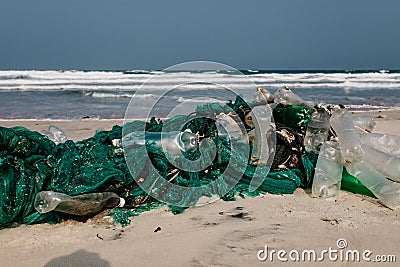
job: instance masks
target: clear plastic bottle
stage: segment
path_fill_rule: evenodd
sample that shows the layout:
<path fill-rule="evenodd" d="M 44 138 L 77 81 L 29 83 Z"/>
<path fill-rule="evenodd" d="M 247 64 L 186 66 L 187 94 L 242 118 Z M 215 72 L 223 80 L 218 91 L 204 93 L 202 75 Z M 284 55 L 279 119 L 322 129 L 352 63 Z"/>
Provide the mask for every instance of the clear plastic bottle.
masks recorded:
<path fill-rule="evenodd" d="M 263 87 L 259 87 L 256 89 L 256 93 L 253 95 L 256 102 L 260 104 L 268 104 L 268 103 L 273 101 L 273 96 L 268 90 Z"/>
<path fill-rule="evenodd" d="M 375 169 L 391 179 L 392 180 L 400 182 L 400 157 L 395 156 L 376 149 L 368 146 L 369 145 L 363 145 L 363 150 L 364 152 L 362 158 L 365 161 L 371 164 Z"/>
<path fill-rule="evenodd" d="M 400 156 L 400 136 L 387 134 L 373 133 L 369 133 L 363 132 L 358 134 L 360 134 L 361 141 L 362 143 L 381 151 L 396 156 Z"/>
<path fill-rule="evenodd" d="M 37 194 L 34 201 L 34 206 L 37 211 L 41 213 L 46 213 L 54 210 L 59 212 L 82 216 L 83 215 L 93 215 L 99 212 L 104 208 L 119 207 L 123 207 L 125 203 L 125 199 L 121 198 L 116 194 L 112 192 L 97 193 L 93 193 L 71 196 L 62 193 L 50 191 L 42 191 Z"/>
<path fill-rule="evenodd" d="M 220 113 L 220 114 L 216 116 L 216 126 L 218 131 L 218 135 L 226 137 L 228 140 L 237 141 L 246 141 L 246 143 L 248 143 L 245 139 L 246 135 L 247 137 L 246 131 L 238 115 L 228 115 L 224 113 Z"/>
<path fill-rule="evenodd" d="M 372 117 L 370 116 L 353 116 L 353 122 L 356 129 L 362 132 L 372 132 L 376 125 L 376 124 Z"/>
<path fill-rule="evenodd" d="M 61 129 L 56 126 L 52 125 L 50 125 L 48 129 L 49 130 L 43 130 L 42 133 L 46 135 L 51 140 L 55 143 L 57 144 L 66 142 L 67 140 L 67 138 L 65 134 Z"/>
<path fill-rule="evenodd" d="M 394 209 L 400 206 L 400 184 L 389 180 L 381 173 L 375 169 L 372 165 L 364 161 L 357 162 L 351 163 L 346 166 L 346 170 L 352 175 L 358 179 L 384 204 L 388 207 Z"/>
<path fill-rule="evenodd" d="M 269 107 L 261 106 L 257 106 L 252 109 L 251 115 L 255 128 L 253 147 L 251 158 L 251 160 L 261 166 L 266 166 L 271 160 L 271 154 L 273 150 L 270 148 L 269 142 L 272 137 L 273 133 L 272 118 L 272 112 Z M 268 137 L 271 136 L 271 138 Z"/>
<path fill-rule="evenodd" d="M 305 136 L 304 143 L 306 150 L 310 150 L 318 153 L 322 145 L 328 138 L 330 126 L 329 120 L 330 116 L 326 110 L 322 109 L 318 109 L 317 111 L 312 114 L 312 119 L 307 125 L 306 135 Z"/>
<path fill-rule="evenodd" d="M 188 152 L 196 150 L 198 146 L 197 136 L 188 129 L 182 132 L 177 131 L 167 132 L 132 132 L 124 136 L 122 140 L 125 147 L 132 145 L 140 145 L 151 144 L 157 147 L 162 149 L 169 154 L 174 157 L 181 155 L 181 152 Z"/>
<path fill-rule="evenodd" d="M 327 141 L 322 144 L 320 151 L 315 169 L 315 173 L 312 186 L 312 195 L 317 197 L 321 197 L 330 200 L 335 200 L 339 193 L 341 187 L 341 183 L 343 168 L 342 159 L 340 150 L 339 145 L 336 141 Z"/>
<path fill-rule="evenodd" d="M 360 160 L 363 154 L 362 145 L 359 134 L 356 131 L 353 121 L 352 117 L 346 109 L 339 109 L 334 111 L 330 119 L 330 123 L 336 134 L 338 138 L 340 144 L 343 160 L 347 163 L 349 163 Z"/>
<path fill-rule="evenodd" d="M 305 101 L 297 95 L 291 91 L 288 87 L 284 86 L 283 86 L 275 92 L 274 97 L 274 102 L 278 104 L 288 105 L 303 106 L 311 110 L 312 111 L 314 111 L 314 103 L 307 101 Z"/>

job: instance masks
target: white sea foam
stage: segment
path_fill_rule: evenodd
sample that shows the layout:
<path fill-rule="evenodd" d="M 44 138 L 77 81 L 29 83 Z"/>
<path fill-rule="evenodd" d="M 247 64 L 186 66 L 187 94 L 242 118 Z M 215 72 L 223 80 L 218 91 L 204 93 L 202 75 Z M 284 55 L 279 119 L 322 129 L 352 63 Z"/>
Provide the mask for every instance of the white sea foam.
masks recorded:
<path fill-rule="evenodd" d="M 273 91 L 283 86 L 286 86 L 294 90 L 299 89 L 331 88 L 342 88 L 347 91 L 356 90 L 381 89 L 387 89 L 400 90 L 400 84 L 388 83 L 364 83 L 344 82 L 343 84 L 321 83 L 315 84 L 281 82 L 271 83 L 264 83 L 258 82 L 253 85 L 255 86 L 243 85 L 239 83 L 225 83 L 223 87 L 232 89 L 249 89 L 253 90 L 256 86 L 263 86 Z M 0 91 L 36 91 L 44 91 L 67 90 L 76 91 L 83 90 L 81 91 L 96 90 L 112 90 L 135 91 L 142 87 L 139 85 L 120 84 L 116 85 L 112 84 L 108 85 L 97 85 L 93 84 L 83 85 L 68 84 L 46 85 L 0 85 Z M 145 87 L 155 91 L 158 90 L 172 89 L 173 88 L 177 90 L 198 90 L 221 89 L 223 88 L 217 85 L 188 84 L 176 87 L 175 84 L 162 83 L 164 84 L 147 84 Z"/>
<path fill-rule="evenodd" d="M 202 103 L 225 103 L 226 101 L 210 98 L 204 98 L 206 97 L 198 98 L 190 98 L 180 97 L 176 100 L 179 102 L 185 102 Z"/>
<path fill-rule="evenodd" d="M 180 84 L 196 81 L 206 83 L 219 84 L 229 88 L 238 89 L 242 88 L 247 89 L 252 82 L 274 90 L 282 86 L 287 86 L 294 89 L 299 88 L 343 88 L 347 90 L 372 89 L 400 89 L 400 73 L 391 73 L 386 71 L 362 73 L 256 73 L 244 76 L 235 74 L 212 72 L 191 73 L 189 72 L 176 72 L 168 73 L 137 70 L 124 72 L 120 71 L 33 71 L 0 71 L 0 90 L 76 90 L 122 90 L 127 91 L 136 90 L 140 87 L 142 83 L 147 82 L 147 86 L 153 90 L 158 90 L 163 89 Z M 203 84 L 191 84 L 180 87 L 187 89 L 210 89 Z"/>
<path fill-rule="evenodd" d="M 370 110 L 379 111 L 398 110 L 400 109 L 399 107 L 389 107 L 378 105 L 362 104 L 356 105 L 358 104 L 353 104 L 349 105 L 345 105 L 345 107 L 351 110 L 356 111 L 362 112 L 363 111 L 372 111 Z"/>
<path fill-rule="evenodd" d="M 97 98 L 131 98 L 134 96 L 137 98 L 146 98 L 157 97 L 157 95 L 151 94 L 136 94 L 136 96 L 133 92 L 132 94 L 126 93 L 122 93 L 118 94 L 110 93 L 90 92 L 85 92 L 84 94 L 85 96 L 89 96 Z"/>
<path fill-rule="evenodd" d="M 77 119 L 62 119 L 46 118 L 28 119 L 6 119 L 0 118 L 0 121 L 13 121 L 11 122 L 18 121 L 30 121 L 34 122 L 41 121 L 45 121 L 58 122 L 56 121 L 63 122 L 67 122 L 80 120 L 89 121 L 124 121 L 124 119 L 107 119 L 95 117 L 89 117 L 91 118 L 87 118 L 81 119 L 83 118 Z"/>
<path fill-rule="evenodd" d="M 348 104 L 353 111 L 378 110 L 394 109 L 400 106 L 400 73 L 385 71 L 381 71 L 361 73 L 348 72 L 336 73 L 266 73 L 259 71 L 248 70 L 249 75 L 239 75 L 234 72 L 211 71 L 207 72 L 168 72 L 136 70 L 124 71 L 0 71 L 0 91 L 3 101 L 0 110 L 2 118 L 28 118 L 77 119 L 86 118 L 93 120 L 104 118 L 121 118 L 125 112 L 127 99 L 135 96 L 140 99 L 140 105 L 144 107 L 152 104 L 155 98 L 159 98 L 162 91 L 172 89 L 176 90 L 163 96 L 159 108 L 160 116 L 164 116 L 164 112 L 167 108 L 185 104 L 219 102 L 218 99 L 233 100 L 235 96 L 222 90 L 231 89 L 243 96 L 247 100 L 251 100 L 256 86 L 264 86 L 272 92 L 283 86 L 288 86 L 307 100 L 337 104 Z M 93 98 L 89 106 L 81 105 L 86 102 Z M 69 102 L 62 109 L 58 109 L 65 101 Z M 209 97 L 200 99 L 195 98 L 200 95 Z M 392 89 L 388 94 L 387 89 Z M 141 107 L 137 107 L 138 113 Z"/>

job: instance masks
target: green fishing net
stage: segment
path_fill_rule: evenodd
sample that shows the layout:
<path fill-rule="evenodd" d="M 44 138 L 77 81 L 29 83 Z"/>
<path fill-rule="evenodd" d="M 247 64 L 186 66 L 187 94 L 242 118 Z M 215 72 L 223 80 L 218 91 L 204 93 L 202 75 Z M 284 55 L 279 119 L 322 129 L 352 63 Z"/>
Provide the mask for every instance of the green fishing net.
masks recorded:
<path fill-rule="evenodd" d="M 201 171 L 189 171 L 177 170 L 169 161 L 163 150 L 148 143 L 144 146 L 139 145 L 128 150 L 126 156 L 122 147 L 113 145 L 112 140 L 122 138 L 123 126 L 114 126 L 111 131 L 99 131 L 93 137 L 77 142 L 69 141 L 56 145 L 45 136 L 22 127 L 5 128 L 0 126 L 0 227 L 6 227 L 14 223 L 22 223 L 57 222 L 69 216 L 55 211 L 43 214 L 38 213 L 33 206 L 33 200 L 38 192 L 48 190 L 73 195 L 95 192 L 115 192 L 126 200 L 126 207 L 110 209 L 110 214 L 116 222 L 124 225 L 129 224 L 129 218 L 143 211 L 165 205 L 146 193 L 142 188 L 151 188 L 151 182 L 159 176 L 164 178 L 160 188 L 152 188 L 168 195 L 182 206 L 189 206 L 196 202 L 201 195 L 219 195 L 224 200 L 233 200 L 237 197 L 254 196 L 266 192 L 277 194 L 290 194 L 297 188 L 310 186 L 317 157 L 314 153 L 306 151 L 301 152 L 301 158 L 297 168 L 283 168 L 277 171 L 272 171 L 268 168 L 258 168 L 258 175 L 263 175 L 263 182 L 255 191 L 249 192 L 249 185 L 257 167 L 249 164 L 249 158 L 243 156 L 250 146 L 239 143 L 233 147 L 229 140 L 217 134 L 215 123 L 208 118 L 202 118 L 201 114 L 213 114 L 228 113 L 233 109 L 243 121 L 251 106 L 239 97 L 235 101 L 223 106 L 217 103 L 211 103 L 198 107 L 195 115 L 179 115 L 165 121 L 153 119 L 147 122 L 135 121 L 123 125 L 125 131 L 136 131 L 144 128 L 148 132 L 167 131 L 181 125 L 182 130 L 189 129 L 194 133 L 201 133 L 206 143 L 195 152 L 185 152 L 184 157 L 190 160 L 203 159 L 205 164 L 213 157 L 207 146 L 207 142 L 216 144 L 217 154 L 209 166 Z M 309 110 L 303 107 L 289 106 L 279 106 L 275 112 L 275 121 L 301 136 L 309 118 Z M 206 192 L 195 192 L 184 195 L 178 194 L 168 186 L 168 179 L 174 184 L 190 188 L 211 183 Z M 182 212 L 184 208 L 176 206 L 168 206 L 173 213 Z M 228 173 L 221 182 L 217 179 L 223 173 Z M 139 187 L 136 181 L 138 177 L 142 178 L 142 183 Z M 233 166 L 228 166 L 231 160 L 237 163 Z M 247 131 L 252 130 L 251 126 L 246 126 Z M 226 188 L 232 188 L 222 195 Z M 240 177 L 239 183 L 234 179 Z M 129 171 L 127 164 L 131 166 Z"/>

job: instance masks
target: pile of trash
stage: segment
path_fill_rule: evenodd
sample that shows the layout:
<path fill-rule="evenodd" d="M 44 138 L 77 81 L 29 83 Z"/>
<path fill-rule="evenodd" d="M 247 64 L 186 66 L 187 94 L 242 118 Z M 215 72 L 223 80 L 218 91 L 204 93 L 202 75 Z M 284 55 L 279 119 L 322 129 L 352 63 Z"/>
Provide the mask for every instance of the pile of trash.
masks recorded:
<path fill-rule="evenodd" d="M 158 175 L 162 176 L 166 182 L 159 188 L 151 188 L 152 191 L 160 190 L 180 205 L 169 205 L 170 210 L 175 213 L 183 212 L 184 208 L 195 204 L 202 195 L 217 195 L 224 200 L 233 200 L 237 197 L 254 196 L 267 192 L 274 194 L 291 194 L 298 188 L 312 188 L 312 195 L 334 200 L 341 189 L 378 198 L 386 206 L 394 208 L 400 205 L 400 184 L 393 181 L 400 181 L 399 160 L 400 148 L 396 147 L 400 140 L 398 136 L 371 133 L 375 125 L 372 118 L 364 116 L 353 117 L 344 107 L 322 105 L 304 101 L 285 86 L 273 95 L 263 88 L 257 88 L 254 102 L 248 103 L 240 97 L 224 106 L 218 103 L 210 103 L 197 107 L 195 114 L 179 115 L 164 121 L 153 118 L 149 121 L 133 121 L 120 126 L 114 126 L 111 131 L 98 131 L 93 137 L 76 142 L 67 139 L 64 133 L 53 125 L 43 134 L 20 127 L 0 128 L 0 227 L 7 227 L 21 223 L 29 224 L 45 222 L 56 223 L 63 219 L 83 219 L 93 216 L 105 208 L 110 208 L 109 213 L 116 223 L 128 225 L 131 217 L 139 213 L 165 204 L 146 192 L 146 183 Z M 159 141 L 161 131 L 181 140 L 180 156 L 195 161 L 200 155 L 213 159 L 209 166 L 198 171 L 189 171 L 180 169 L 170 162 L 171 155 L 179 160 L 179 156 L 173 156 L 174 152 L 165 151 Z M 213 183 L 223 173 L 229 173 L 228 178 L 201 194 L 177 195 L 167 184 L 190 187 Z M 247 143 L 242 141 L 240 135 L 228 136 L 221 127 L 229 128 L 231 119 L 243 123 L 245 133 L 249 138 Z M 263 105 L 269 105 L 273 115 L 273 121 L 252 119 Z M 259 143 L 276 136 L 276 146 L 268 148 L 266 158 Z M 263 178 L 257 188 L 249 188 L 256 170 Z M 216 145 L 215 158 L 207 145 L 211 141 Z M 142 135 L 124 135 L 123 132 L 132 133 L 139 132 L 141 128 L 146 130 Z M 237 178 L 241 179 L 230 186 L 229 177 Z M 180 132 L 167 131 L 183 124 Z M 124 149 L 122 145 L 124 140 L 129 143 L 129 150 Z M 235 165 L 229 164 L 234 159 Z M 213 113 L 214 119 L 208 117 Z"/>

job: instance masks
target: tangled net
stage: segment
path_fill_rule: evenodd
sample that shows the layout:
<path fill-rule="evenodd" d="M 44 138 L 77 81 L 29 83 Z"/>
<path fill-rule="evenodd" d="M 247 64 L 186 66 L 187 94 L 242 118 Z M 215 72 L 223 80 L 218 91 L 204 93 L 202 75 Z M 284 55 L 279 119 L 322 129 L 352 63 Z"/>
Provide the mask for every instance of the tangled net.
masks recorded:
<path fill-rule="evenodd" d="M 114 126 L 111 131 L 99 131 L 92 137 L 78 142 L 68 141 L 57 145 L 46 136 L 22 127 L 5 128 L 0 126 L 0 227 L 9 227 L 16 223 L 28 224 L 45 222 L 54 223 L 72 216 L 54 211 L 43 214 L 38 213 L 33 206 L 35 195 L 41 191 L 57 191 L 71 196 L 94 192 L 115 192 L 126 200 L 126 206 L 112 209 L 108 212 L 118 224 L 129 225 L 129 218 L 139 213 L 165 204 L 151 197 L 137 184 L 134 178 L 143 177 L 144 182 L 160 174 L 172 183 L 188 187 L 206 184 L 217 179 L 227 166 L 231 158 L 235 158 L 237 162 L 241 162 L 244 166 L 234 166 L 233 172 L 245 166 L 245 170 L 238 183 L 227 193 L 220 197 L 224 200 L 233 200 L 238 196 L 255 196 L 265 192 L 276 194 L 290 194 L 299 187 L 307 188 L 311 185 L 317 155 L 304 149 L 303 140 L 307 124 L 310 120 L 310 110 L 302 106 L 288 106 L 278 105 L 273 111 L 275 119 L 277 136 L 277 149 L 272 167 L 265 170 L 265 179 L 256 191 L 250 192 L 248 188 L 256 167 L 249 163 L 249 158 L 245 158 L 240 151 L 232 152 L 229 140 L 218 135 L 215 122 L 207 118 L 201 118 L 202 114 L 219 114 L 228 112 L 217 102 L 197 107 L 196 113 L 188 116 L 178 115 L 164 122 L 153 118 L 149 121 L 135 121 L 124 126 L 133 131 L 144 126 L 148 132 L 168 131 L 163 126 L 185 125 L 183 130 L 189 129 L 203 138 L 212 139 L 217 146 L 217 155 L 210 166 L 200 172 L 190 172 L 176 169 L 168 160 L 164 152 L 150 144 L 129 149 L 129 157 L 136 159 L 129 162 L 134 172 L 128 170 L 123 148 L 114 144 L 113 140 L 122 138 L 122 126 Z M 239 97 L 235 101 L 226 104 L 239 115 L 241 120 L 245 123 L 247 114 L 252 110 L 249 104 Z M 179 198 L 181 203 L 190 203 L 201 196 L 195 195 L 174 196 L 166 187 L 166 194 Z M 184 208 L 169 205 L 170 210 L 175 213 L 182 212 Z M 221 191 L 220 186 L 204 193 L 211 195 Z M 198 152 L 184 154 L 189 159 L 196 159 Z M 349 175 L 343 182 L 354 183 Z M 249 133 L 254 127 L 247 125 L 246 129 Z M 201 153 L 208 153 L 206 149 L 202 149 Z"/>

